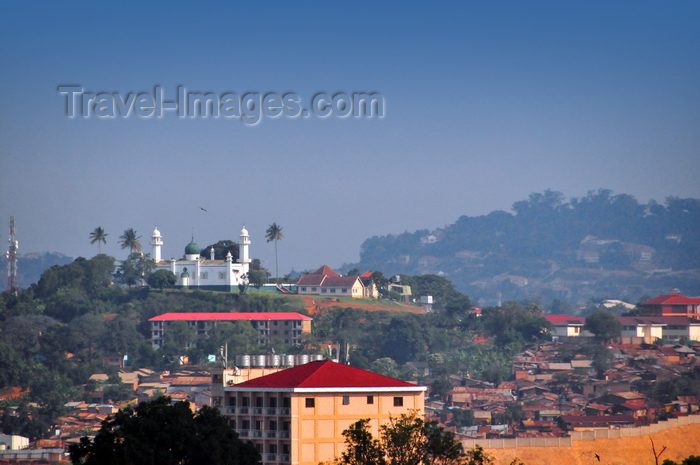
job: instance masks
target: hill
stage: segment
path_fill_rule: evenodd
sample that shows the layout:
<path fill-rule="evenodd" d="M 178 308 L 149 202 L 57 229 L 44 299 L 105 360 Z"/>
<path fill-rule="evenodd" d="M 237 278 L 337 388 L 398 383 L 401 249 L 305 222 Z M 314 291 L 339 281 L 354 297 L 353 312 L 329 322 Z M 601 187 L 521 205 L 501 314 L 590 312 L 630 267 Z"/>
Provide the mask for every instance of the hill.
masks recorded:
<path fill-rule="evenodd" d="M 563 194 L 549 190 L 533 194 L 526 200 L 514 202 L 511 213 L 499 211 L 476 217 L 463 216 L 443 228 L 371 237 L 362 243 L 359 263 L 346 265 L 341 270 L 353 268 L 380 270 L 385 274 L 436 274 L 448 277 L 458 289 L 482 305 L 494 305 L 500 300 L 528 299 L 537 298 L 546 301 L 560 300 L 579 304 L 595 297 L 616 297 L 635 302 L 645 295 L 661 294 L 676 289 L 690 295 L 700 294 L 700 200 L 668 197 L 663 205 L 653 201 L 641 205 L 633 196 L 601 189 L 581 198 L 565 199 Z"/>

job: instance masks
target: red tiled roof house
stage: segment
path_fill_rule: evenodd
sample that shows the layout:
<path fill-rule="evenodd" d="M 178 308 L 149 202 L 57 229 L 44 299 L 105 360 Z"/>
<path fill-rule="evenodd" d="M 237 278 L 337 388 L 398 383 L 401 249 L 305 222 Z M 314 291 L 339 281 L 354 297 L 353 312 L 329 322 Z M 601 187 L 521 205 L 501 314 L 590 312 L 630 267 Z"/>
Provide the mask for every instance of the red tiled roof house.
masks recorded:
<path fill-rule="evenodd" d="M 345 446 L 342 432 L 359 419 L 369 418 L 373 435 L 377 436 L 379 426 L 402 414 L 415 410 L 423 412 L 425 387 L 420 386 L 330 361 L 316 361 L 231 386 L 224 386 L 225 406 L 220 409 L 229 418 L 230 424 L 242 438 L 251 440 L 262 455 L 263 464 L 315 465 L 322 461 L 330 460 L 341 454 Z"/>

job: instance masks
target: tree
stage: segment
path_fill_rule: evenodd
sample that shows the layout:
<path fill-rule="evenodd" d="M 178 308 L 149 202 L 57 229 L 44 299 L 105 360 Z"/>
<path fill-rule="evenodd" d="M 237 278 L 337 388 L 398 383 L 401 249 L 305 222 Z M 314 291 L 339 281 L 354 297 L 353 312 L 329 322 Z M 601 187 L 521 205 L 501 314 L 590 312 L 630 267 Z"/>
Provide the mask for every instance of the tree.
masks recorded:
<path fill-rule="evenodd" d="M 125 230 L 123 235 L 119 237 L 122 239 L 118 242 L 121 244 L 121 248 L 124 249 L 129 248 L 131 254 L 143 251 L 142 250 L 142 247 L 139 241 L 140 236 L 137 236 L 136 231 L 132 228 L 128 228 L 130 229 Z"/>
<path fill-rule="evenodd" d="M 201 258 L 209 259 L 211 250 L 213 247 L 215 254 L 215 260 L 225 260 L 228 253 L 230 253 L 234 262 L 239 258 L 239 244 L 231 240 L 219 240 L 216 244 L 212 244 L 203 248 L 200 254 Z"/>
<path fill-rule="evenodd" d="M 93 441 L 84 436 L 79 443 L 70 446 L 70 459 L 74 465 L 196 465 L 200 464 L 217 465 L 256 465 L 260 463 L 260 456 L 251 442 L 240 440 L 217 409 L 205 406 L 196 415 L 192 413 L 188 401 L 172 403 L 169 397 L 162 396 L 150 402 L 141 403 L 133 410 L 130 406 L 104 421 Z"/>
<path fill-rule="evenodd" d="M 429 465 L 454 465 L 463 464 L 466 457 L 461 443 L 455 439 L 452 433 L 446 432 L 434 422 L 425 422 L 413 411 L 409 414 L 403 414 L 397 419 L 392 419 L 390 423 L 380 426 L 380 439 L 374 439 L 369 429 L 369 419 L 362 419 L 353 424 L 343 432 L 347 448 L 338 461 L 339 463 L 353 465 L 417 465 L 422 464 Z"/>
<path fill-rule="evenodd" d="M 177 281 L 175 274 L 169 270 L 162 269 L 156 271 L 149 276 L 146 280 L 149 286 L 160 289 L 173 287 Z"/>
<path fill-rule="evenodd" d="M 268 243 L 274 240 L 275 247 L 276 269 L 276 283 L 279 279 L 278 268 L 277 241 L 283 239 L 284 237 L 282 233 L 282 227 L 275 222 L 266 230 L 266 238 Z"/>
<path fill-rule="evenodd" d="M 91 238 L 90 244 L 98 243 L 98 251 L 101 255 L 101 245 L 106 243 L 106 238 L 108 235 L 102 227 L 96 227 L 90 234 L 90 240 Z"/>
<path fill-rule="evenodd" d="M 596 338 L 605 344 L 610 340 L 620 336 L 622 328 L 622 324 L 616 316 L 608 311 L 603 309 L 599 309 L 586 317 L 584 328 L 594 334 Z"/>
<path fill-rule="evenodd" d="M 151 259 L 149 254 L 143 255 L 139 253 L 131 253 L 127 260 L 121 261 L 116 274 L 117 279 L 122 283 L 131 286 L 142 283 L 143 279 L 147 281 L 155 268 L 155 262 Z"/>

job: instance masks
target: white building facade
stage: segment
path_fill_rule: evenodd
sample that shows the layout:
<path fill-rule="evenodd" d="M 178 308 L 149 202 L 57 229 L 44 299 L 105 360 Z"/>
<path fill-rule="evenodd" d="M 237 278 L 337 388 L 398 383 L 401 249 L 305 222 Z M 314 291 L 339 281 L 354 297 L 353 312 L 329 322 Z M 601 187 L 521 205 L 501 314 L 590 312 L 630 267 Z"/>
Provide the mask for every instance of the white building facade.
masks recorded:
<path fill-rule="evenodd" d="M 156 270 L 164 269 L 173 272 L 177 278 L 176 287 L 183 288 L 224 291 L 230 292 L 238 290 L 238 284 L 247 283 L 250 262 L 249 253 L 250 240 L 248 232 L 244 227 L 241 231 L 239 237 L 239 258 L 234 262 L 230 253 L 222 260 L 215 260 L 213 250 L 210 251 L 210 259 L 201 258 L 201 248 L 192 240 L 185 248 L 185 255 L 179 259 L 173 258 L 166 260 L 162 259 L 162 251 L 163 241 L 160 232 L 157 228 L 152 232 L 151 241 L 152 251 L 151 256 L 156 264 Z"/>

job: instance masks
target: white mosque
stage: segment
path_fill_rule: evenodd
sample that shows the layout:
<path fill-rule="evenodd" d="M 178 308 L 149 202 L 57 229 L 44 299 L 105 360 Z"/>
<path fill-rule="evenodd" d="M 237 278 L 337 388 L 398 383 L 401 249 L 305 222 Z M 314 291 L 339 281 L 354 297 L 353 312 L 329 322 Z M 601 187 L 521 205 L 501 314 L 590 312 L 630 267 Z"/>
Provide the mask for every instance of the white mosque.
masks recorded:
<path fill-rule="evenodd" d="M 244 226 L 240 233 L 239 248 L 239 258 L 234 263 L 230 251 L 224 260 L 215 260 L 213 247 L 210 251 L 210 259 L 205 259 L 200 256 L 201 248 L 192 240 L 185 248 L 184 258 L 178 259 L 163 260 L 161 256 L 161 250 L 163 243 L 160 231 L 156 228 L 151 235 L 152 257 L 156 264 L 156 270 L 164 269 L 172 271 L 177 278 L 176 287 L 224 291 L 237 291 L 239 283 L 246 282 L 250 262 L 249 253 L 250 237 Z"/>

